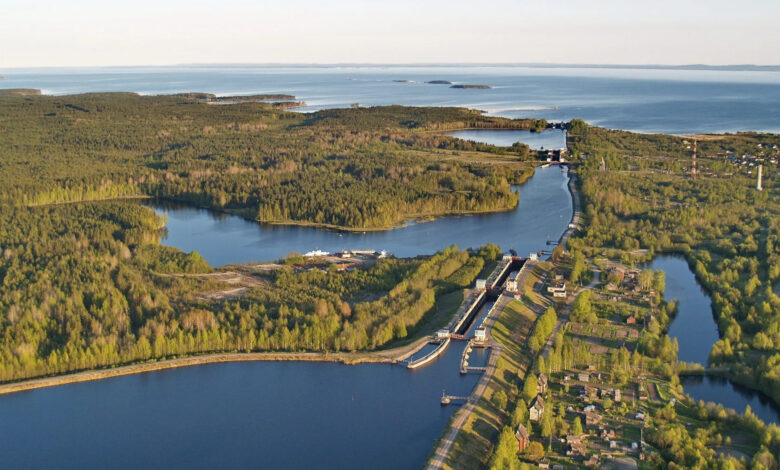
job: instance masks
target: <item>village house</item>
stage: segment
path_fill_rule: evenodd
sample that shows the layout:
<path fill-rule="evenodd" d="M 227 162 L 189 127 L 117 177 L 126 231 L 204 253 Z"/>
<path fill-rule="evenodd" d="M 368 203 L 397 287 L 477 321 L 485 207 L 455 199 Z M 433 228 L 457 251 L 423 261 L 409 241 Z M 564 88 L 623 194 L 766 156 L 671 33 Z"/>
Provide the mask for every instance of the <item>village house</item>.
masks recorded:
<path fill-rule="evenodd" d="M 555 281 L 548 284 L 547 288 L 547 292 L 553 294 L 554 297 L 562 297 L 560 296 L 566 297 L 566 283 L 562 281 Z"/>
<path fill-rule="evenodd" d="M 544 373 L 540 373 L 537 375 L 538 393 L 542 394 L 546 392 L 548 388 L 548 378 Z"/>
<path fill-rule="evenodd" d="M 587 467 L 597 467 L 599 463 L 599 457 L 597 454 L 593 454 L 583 464 Z"/>
<path fill-rule="evenodd" d="M 585 425 L 591 427 L 596 426 L 600 424 L 602 420 L 602 416 L 595 411 L 588 411 L 584 413 L 585 419 Z"/>
<path fill-rule="evenodd" d="M 566 455 L 573 457 L 580 456 L 584 456 L 586 448 L 585 444 L 583 440 L 584 435 L 578 435 L 570 434 L 566 436 L 566 442 L 567 446 Z"/>
<path fill-rule="evenodd" d="M 606 442 L 607 442 L 615 438 L 616 434 L 614 430 L 612 429 L 608 430 L 606 429 L 602 429 L 600 433 L 600 437 Z"/>
<path fill-rule="evenodd" d="M 541 395 L 537 395 L 533 400 L 529 408 L 529 419 L 533 422 L 538 422 L 541 418 L 544 413 L 545 405 L 544 400 Z"/>
<path fill-rule="evenodd" d="M 515 434 L 515 437 L 517 441 L 518 447 L 518 452 L 522 452 L 526 448 L 527 448 L 530 443 L 530 438 L 529 433 L 525 426 L 521 422 L 517 427 Z"/>

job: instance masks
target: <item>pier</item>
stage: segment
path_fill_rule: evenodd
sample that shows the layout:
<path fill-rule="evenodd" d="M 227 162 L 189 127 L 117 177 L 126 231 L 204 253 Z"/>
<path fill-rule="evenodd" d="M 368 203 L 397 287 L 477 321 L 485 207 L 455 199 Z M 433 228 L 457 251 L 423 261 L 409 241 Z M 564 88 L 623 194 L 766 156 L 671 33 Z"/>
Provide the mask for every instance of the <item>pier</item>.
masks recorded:
<path fill-rule="evenodd" d="M 471 352 L 476 345 L 474 345 L 475 340 L 471 339 L 464 350 L 461 358 L 460 367 L 460 373 L 464 375 L 470 372 L 484 372 L 487 368 L 483 366 L 470 366 L 468 362 L 469 357 Z"/>
<path fill-rule="evenodd" d="M 423 366 L 434 360 L 446 350 L 451 340 L 449 337 L 440 343 L 438 347 L 421 358 L 414 360 L 410 359 L 407 363 L 407 369 L 415 369 Z"/>
<path fill-rule="evenodd" d="M 442 406 L 450 404 L 454 402 L 460 402 L 465 403 L 470 401 L 470 397 L 460 396 L 446 395 L 445 391 L 442 391 L 441 404 Z"/>

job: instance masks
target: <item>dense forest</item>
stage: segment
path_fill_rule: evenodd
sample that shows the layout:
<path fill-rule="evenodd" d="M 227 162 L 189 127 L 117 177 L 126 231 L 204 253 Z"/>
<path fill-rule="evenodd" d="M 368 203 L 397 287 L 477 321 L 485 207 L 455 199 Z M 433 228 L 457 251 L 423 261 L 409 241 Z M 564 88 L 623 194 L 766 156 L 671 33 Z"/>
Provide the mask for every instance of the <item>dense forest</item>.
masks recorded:
<path fill-rule="evenodd" d="M 531 167 L 520 165 L 496 165 L 460 156 L 459 152 L 479 151 L 514 156 L 517 162 L 529 156 L 528 147 L 504 148 L 467 142 L 431 132 L 468 127 L 537 128 L 539 121 L 487 117 L 476 111 L 457 108 L 410 108 L 397 106 L 333 110 L 304 114 L 280 110 L 273 101 L 242 102 L 228 105 L 209 104 L 207 95 L 141 96 L 130 93 L 98 93 L 57 97 L 0 91 L 0 177 L 5 183 L 0 190 L 2 204 L 24 206 L 134 196 L 149 196 L 171 199 L 231 212 L 265 222 L 310 223 L 356 229 L 388 228 L 415 217 L 512 209 L 518 201 L 509 186 L 530 176 Z"/>
<path fill-rule="evenodd" d="M 188 254 L 157 244 L 163 222 L 153 211 L 132 202 L 111 201 L 107 202 L 65 204 L 0 211 L 0 381 L 5 381 L 147 360 L 214 351 L 332 351 L 377 348 L 408 335 L 434 307 L 437 296 L 468 286 L 482 270 L 485 260 L 499 255 L 493 247 L 474 253 L 451 247 L 431 257 L 404 260 L 384 259 L 369 267 L 343 272 L 332 269 L 297 272 L 289 265 L 267 275 L 266 287 L 257 287 L 241 298 L 229 300 L 208 300 L 198 294 L 219 286 L 218 281 L 196 276 L 170 276 L 174 273 L 207 273 L 213 270 L 197 253 Z"/>
<path fill-rule="evenodd" d="M 756 160 L 764 165 L 764 191 L 755 190 L 755 174 L 719 153 L 756 153 L 780 144 L 780 136 L 748 133 L 725 136 L 700 141 L 699 178 L 692 179 L 689 172 L 691 152 L 680 137 L 643 135 L 593 128 L 575 122 L 574 144 L 584 158 L 580 169 L 587 225 L 583 236 L 571 240 L 572 249 L 592 255 L 603 253 L 630 263 L 644 261 L 661 252 L 676 253 L 686 257 L 698 280 L 710 294 L 721 338 L 714 346 L 710 358 L 711 366 L 728 368 L 730 376 L 745 384 L 762 390 L 780 404 L 780 298 L 776 289 L 780 278 L 780 204 L 777 198 L 777 166 L 768 159 Z M 606 172 L 599 169 L 601 156 L 605 156 Z M 653 338 L 644 338 L 650 345 Z"/>
<path fill-rule="evenodd" d="M 27 91 L 0 93 L 0 335 L 0 382 L 106 366 L 217 351 L 349 351 L 379 348 L 415 333 L 441 296 L 470 284 L 499 250 L 491 246 L 476 252 L 448 248 L 433 256 L 406 260 L 388 259 L 349 272 L 326 266 L 307 270 L 290 263 L 259 276 L 260 281 L 241 297 L 218 300 L 202 294 L 225 287 L 217 277 L 202 276 L 215 271 L 198 255 L 159 245 L 164 220 L 142 205 L 122 199 L 130 197 L 161 197 L 234 212 L 264 221 L 317 223 L 367 229 L 392 225 L 411 217 L 512 208 L 518 201 L 509 184 L 526 179 L 532 170 L 512 149 L 484 146 L 436 134 L 440 130 L 464 127 L 533 127 L 537 122 L 488 118 L 467 109 L 393 107 L 329 111 L 307 115 L 280 110 L 272 100 L 291 96 L 255 96 L 252 103 L 210 104 L 215 98 L 204 94 L 150 97 L 119 93 L 53 97 Z M 477 161 L 500 156 L 501 164 Z M 468 158 L 460 160 L 458 152 L 469 152 Z"/>

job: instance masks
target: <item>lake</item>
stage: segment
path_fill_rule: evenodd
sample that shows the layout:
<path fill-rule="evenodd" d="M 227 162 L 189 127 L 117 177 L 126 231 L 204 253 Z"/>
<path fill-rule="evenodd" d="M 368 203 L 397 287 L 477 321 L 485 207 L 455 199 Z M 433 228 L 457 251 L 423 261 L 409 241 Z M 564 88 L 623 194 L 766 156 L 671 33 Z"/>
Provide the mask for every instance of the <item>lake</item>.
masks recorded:
<path fill-rule="evenodd" d="M 261 224 L 236 216 L 164 202 L 142 202 L 160 214 L 167 214 L 167 233 L 161 242 L 187 251 L 197 251 L 213 266 L 252 261 L 270 261 L 293 252 L 304 253 L 317 249 L 333 252 L 349 249 L 362 249 L 385 250 L 398 257 L 411 257 L 423 254 L 432 254 L 454 243 L 463 249 L 493 243 L 505 250 L 514 249 L 522 256 L 545 249 L 547 239 L 558 239 L 567 227 L 572 215 L 572 200 L 567 186 L 569 173 L 559 167 L 539 168 L 532 178 L 516 188 L 520 200 L 516 209 L 504 212 L 464 216 L 444 217 L 428 222 L 410 222 L 406 226 L 392 230 L 376 232 L 341 232 L 305 226 L 289 226 Z"/>
<path fill-rule="evenodd" d="M 553 149 L 566 149 L 566 131 L 559 129 L 548 129 L 538 132 L 534 132 L 526 130 L 471 129 L 449 132 L 450 136 L 465 140 L 467 140 L 499 146 L 511 146 L 518 141 L 527 144 L 532 150 Z"/>
<path fill-rule="evenodd" d="M 348 106 L 355 102 L 365 106 L 397 104 L 419 106 L 459 106 L 480 109 L 496 116 L 543 118 L 552 121 L 567 121 L 577 117 L 603 127 L 654 133 L 732 132 L 750 130 L 780 132 L 780 72 L 766 71 L 663 70 L 657 69 L 504 66 L 310 66 L 213 65 L 208 66 L 72 68 L 0 69 L 5 80 L 0 81 L 0 88 L 37 88 L 54 95 L 101 91 L 131 91 L 147 94 L 165 94 L 194 91 L 210 92 L 221 95 L 268 93 L 291 93 L 309 104 L 302 112 Z M 486 84 L 493 89 L 454 89 L 449 86 L 424 83 L 437 78 L 463 84 Z"/>
<path fill-rule="evenodd" d="M 657 256 L 647 267 L 656 270 L 663 270 L 666 274 L 666 291 L 664 295 L 667 300 L 678 299 L 678 312 L 669 327 L 668 336 L 678 339 L 679 347 L 678 360 L 688 362 L 696 362 L 706 366 L 712 345 L 720 338 L 712 310 L 710 298 L 698 283 L 686 260 L 682 256 Z M 695 399 L 720 403 L 739 412 L 744 412 L 746 405 L 750 405 L 756 415 L 767 423 L 780 423 L 780 408 L 767 397 L 758 392 L 736 384 L 725 378 L 688 376 L 681 379 L 685 392 Z"/>

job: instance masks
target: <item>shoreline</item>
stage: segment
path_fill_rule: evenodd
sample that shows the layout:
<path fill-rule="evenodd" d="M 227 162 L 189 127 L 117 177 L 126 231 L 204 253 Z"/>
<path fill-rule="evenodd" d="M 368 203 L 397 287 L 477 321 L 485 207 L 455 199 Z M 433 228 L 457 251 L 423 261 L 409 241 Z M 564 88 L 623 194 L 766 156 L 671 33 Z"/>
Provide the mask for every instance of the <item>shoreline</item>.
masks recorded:
<path fill-rule="evenodd" d="M 255 362 L 319 362 L 338 363 L 349 366 L 363 364 L 395 364 L 414 354 L 428 344 L 429 336 L 425 335 L 404 345 L 384 350 L 349 352 L 221 352 L 181 357 L 163 360 L 130 364 L 98 369 L 93 369 L 59 375 L 47 376 L 0 384 L 0 396 L 20 392 L 71 384 L 101 380 L 130 375 L 209 364 L 222 363 Z"/>
<path fill-rule="evenodd" d="M 397 361 L 390 357 L 379 356 L 374 353 L 335 353 L 301 352 L 279 353 L 255 352 L 253 353 L 216 353 L 199 356 L 190 356 L 153 362 L 149 362 L 133 364 L 104 369 L 95 369 L 61 375 L 38 378 L 4 384 L 0 385 L 0 395 L 4 395 L 14 393 L 77 383 L 94 381 L 130 375 L 201 365 L 218 363 L 255 362 L 280 362 L 284 361 L 299 362 L 324 362 L 339 363 L 347 365 L 355 365 L 363 363 L 385 363 L 392 364 Z"/>
<path fill-rule="evenodd" d="M 441 218 L 452 217 L 463 217 L 476 215 L 500 213 L 514 211 L 517 207 L 517 203 L 514 207 L 506 208 L 471 211 L 454 211 L 431 215 L 413 215 L 399 224 L 390 226 L 367 228 L 359 228 L 345 227 L 332 224 L 303 221 L 288 220 L 280 221 L 266 221 L 254 219 L 246 219 L 261 224 L 277 226 L 285 226 L 308 227 L 331 230 L 338 232 L 352 233 L 369 232 L 384 232 L 404 228 L 410 223 L 425 223 L 434 221 Z M 226 213 L 243 217 L 239 214 L 226 211 Z M 215 210 L 208 208 L 202 208 L 209 210 Z"/>

